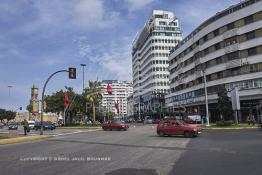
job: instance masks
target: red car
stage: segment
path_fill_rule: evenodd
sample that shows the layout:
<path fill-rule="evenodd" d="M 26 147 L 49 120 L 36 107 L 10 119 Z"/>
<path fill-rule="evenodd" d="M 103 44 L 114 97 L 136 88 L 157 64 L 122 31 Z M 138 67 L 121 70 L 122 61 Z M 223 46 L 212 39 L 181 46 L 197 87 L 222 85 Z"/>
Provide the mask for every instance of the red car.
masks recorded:
<path fill-rule="evenodd" d="M 129 125 L 124 123 L 125 122 L 120 121 L 116 120 L 118 121 L 111 121 L 113 122 L 109 121 L 102 124 L 103 131 L 104 130 L 122 130 L 127 131 L 129 127 Z"/>
<path fill-rule="evenodd" d="M 190 125 L 186 123 L 182 120 L 164 120 L 159 123 L 157 127 L 157 133 L 159 136 L 163 136 L 168 135 L 168 136 L 175 135 L 183 135 L 186 137 L 194 137 L 198 136 L 201 132 L 201 128 L 200 128 L 195 125 Z"/>

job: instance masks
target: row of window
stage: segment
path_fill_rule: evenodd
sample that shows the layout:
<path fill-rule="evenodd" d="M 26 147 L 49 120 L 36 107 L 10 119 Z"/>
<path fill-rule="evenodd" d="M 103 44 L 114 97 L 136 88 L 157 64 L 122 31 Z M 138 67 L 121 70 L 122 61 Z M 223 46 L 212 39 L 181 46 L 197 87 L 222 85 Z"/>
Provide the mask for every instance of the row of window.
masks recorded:
<path fill-rule="evenodd" d="M 261 79 L 248 80 L 231 83 L 225 84 L 225 88 L 226 88 L 229 93 L 234 87 L 238 87 L 239 90 L 251 89 L 256 88 L 262 88 L 262 79 L 260 78 Z M 192 98 L 199 97 L 204 95 L 204 89 L 202 88 L 200 89 L 182 94 L 171 97 L 167 99 L 166 100 L 167 103 L 169 103 L 184 100 Z M 221 85 L 217 85 L 213 86 L 207 88 L 207 93 L 210 94 L 217 93 L 219 90 L 221 86 L 224 86 L 223 84 Z"/>
<path fill-rule="evenodd" d="M 176 22 L 169 22 L 168 25 L 173 26 L 178 26 L 178 23 Z M 159 21 L 159 25 L 167 25 L 167 22 L 163 21 Z"/>
<path fill-rule="evenodd" d="M 262 79 L 257 79 L 253 80 L 249 80 L 237 82 L 226 84 L 225 87 L 228 91 L 231 91 L 234 87 L 238 87 L 239 90 L 249 89 L 256 88 L 262 88 Z"/>
<path fill-rule="evenodd" d="M 180 28 L 178 27 L 169 27 L 159 26 L 155 26 L 150 30 L 154 31 L 155 30 L 168 31 L 180 31 Z"/>
<path fill-rule="evenodd" d="M 180 32 L 175 33 L 171 32 L 152 32 L 151 36 L 170 36 L 181 37 L 182 36 Z"/>
<path fill-rule="evenodd" d="M 214 73 L 207 75 L 206 78 L 207 82 L 221 79 L 236 76 L 251 73 L 257 72 L 261 72 L 262 70 L 262 63 L 258 63 L 254 64 L 249 64 L 240 66 Z M 203 77 L 200 77 L 195 80 L 182 84 L 179 85 L 173 88 L 171 88 L 171 92 L 174 92 L 178 91 L 198 85 L 203 83 L 204 81 Z M 170 82 L 173 83 L 173 81 Z"/>
<path fill-rule="evenodd" d="M 179 75 L 179 76 L 183 76 L 186 77 L 192 75 L 197 71 L 204 69 L 210 68 L 219 64 L 225 63 L 236 59 L 245 58 L 251 56 L 257 55 L 258 54 L 262 54 L 262 46 L 258 46 L 256 47 L 255 47 L 244 50 L 232 52 L 222 56 L 215 58 L 204 63 L 198 65 L 192 69 L 189 70 Z M 178 68 L 183 67 L 182 63 L 176 67 L 170 70 L 170 73 L 172 73 L 176 72 Z"/>
<path fill-rule="evenodd" d="M 257 38 L 262 36 L 262 28 L 256 30 L 240 35 L 234 36 L 230 38 L 225 39 L 225 40 L 215 44 L 207 48 L 202 51 L 200 51 L 196 53 L 191 57 L 188 59 L 184 61 L 184 66 L 186 66 L 192 64 L 197 59 L 205 56 L 220 49 L 224 48 L 237 43 L 241 43 L 246 41 L 249 40 Z M 175 58 L 170 61 L 170 63 L 171 65 L 175 63 L 177 61 L 178 57 Z"/>
<path fill-rule="evenodd" d="M 202 45 L 203 44 L 207 41 L 212 39 L 222 34 L 227 31 L 232 30 L 232 29 L 242 27 L 242 26 L 250 24 L 250 23 L 258 21 L 262 19 L 262 13 L 261 11 L 259 12 L 254 14 L 246 17 L 225 25 L 209 33 L 194 43 L 189 47 L 182 52 L 177 56 L 177 59 L 184 57 L 186 55 L 196 48 L 198 45 Z M 174 48 L 177 49 L 182 45 L 179 44 Z M 182 44 L 184 41 L 183 39 Z"/>
<path fill-rule="evenodd" d="M 152 38 L 151 43 L 172 43 L 177 44 L 182 40 L 176 39 L 153 39 Z"/>
<path fill-rule="evenodd" d="M 153 46 L 152 45 L 151 50 L 170 50 L 174 48 L 173 46 Z"/>

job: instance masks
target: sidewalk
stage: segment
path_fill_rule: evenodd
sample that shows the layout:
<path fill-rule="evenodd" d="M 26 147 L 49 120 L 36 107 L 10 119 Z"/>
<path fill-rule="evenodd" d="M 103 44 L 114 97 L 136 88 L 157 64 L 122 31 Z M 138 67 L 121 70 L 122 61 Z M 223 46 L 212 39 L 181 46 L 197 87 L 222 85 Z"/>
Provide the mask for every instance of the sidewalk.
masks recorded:
<path fill-rule="evenodd" d="M 24 142 L 38 140 L 44 140 L 49 138 L 51 136 L 43 135 L 29 135 L 25 136 L 17 137 L 14 138 L 0 139 L 0 145 L 11 144 Z"/>

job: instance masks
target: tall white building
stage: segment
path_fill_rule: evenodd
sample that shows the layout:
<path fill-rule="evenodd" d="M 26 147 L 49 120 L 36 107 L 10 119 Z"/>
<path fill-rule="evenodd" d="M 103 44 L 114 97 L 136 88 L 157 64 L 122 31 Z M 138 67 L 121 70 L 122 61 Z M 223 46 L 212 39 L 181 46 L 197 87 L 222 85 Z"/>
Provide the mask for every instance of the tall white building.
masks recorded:
<path fill-rule="evenodd" d="M 133 92 L 133 90 L 132 83 L 128 81 L 108 80 L 102 80 L 101 85 L 102 102 L 101 105 L 105 113 L 111 112 L 117 114 L 117 110 L 115 106 L 115 103 L 119 102 L 119 115 L 126 116 L 128 112 L 127 111 L 127 97 L 131 95 Z M 112 95 L 108 94 L 107 89 L 109 83 L 112 88 Z"/>
<path fill-rule="evenodd" d="M 133 75 L 134 93 L 133 95 L 136 112 L 141 111 L 142 115 L 153 115 L 146 113 L 153 110 L 145 110 L 145 108 L 149 109 L 149 108 L 154 106 L 155 103 L 161 103 L 164 99 L 164 94 L 169 93 L 169 84 L 168 57 L 171 51 L 181 40 L 181 32 L 178 18 L 176 18 L 172 12 L 159 10 L 153 10 L 153 12 L 149 19 L 146 21 L 144 26 L 140 33 L 136 37 L 133 43 L 132 52 L 132 63 Z"/>
<path fill-rule="evenodd" d="M 206 76 L 209 108 L 211 121 L 219 120 L 220 116 L 217 107 L 218 98 L 217 93 L 222 85 L 229 91 L 238 86 L 241 105 L 241 109 L 242 119 L 246 118 L 249 114 L 258 115 L 259 111 L 258 108 L 262 106 L 262 15 L 262 1 L 258 0 L 246 0 L 217 13 L 205 21 L 190 34 L 177 46 L 169 58 L 170 70 L 171 93 L 166 96 L 166 104 L 171 109 L 185 107 L 188 113 L 197 113 L 201 115 L 206 115 L 205 110 L 204 71 Z"/>

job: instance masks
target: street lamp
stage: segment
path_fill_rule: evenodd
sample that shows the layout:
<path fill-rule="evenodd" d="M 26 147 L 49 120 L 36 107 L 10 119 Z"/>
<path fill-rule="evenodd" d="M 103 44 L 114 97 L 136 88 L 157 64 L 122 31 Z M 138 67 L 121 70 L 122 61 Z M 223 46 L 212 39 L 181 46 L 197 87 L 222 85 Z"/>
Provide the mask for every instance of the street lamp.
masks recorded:
<path fill-rule="evenodd" d="M 9 85 L 8 84 L 9 92 L 9 96 L 10 98 L 10 94 L 11 88 L 14 86 Z"/>
<path fill-rule="evenodd" d="M 86 64 L 79 64 L 82 66 L 83 76 L 83 94 L 84 92 L 84 66 L 85 68 Z"/>
<path fill-rule="evenodd" d="M 204 83 L 205 95 L 205 100 L 206 108 L 206 112 L 207 126 L 210 126 L 209 121 L 209 116 L 208 101 L 207 91 L 206 82 L 206 74 L 205 70 L 202 70 L 204 79 Z"/>

